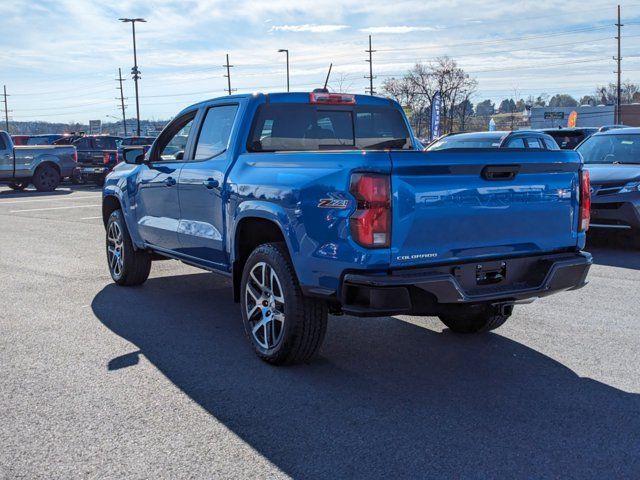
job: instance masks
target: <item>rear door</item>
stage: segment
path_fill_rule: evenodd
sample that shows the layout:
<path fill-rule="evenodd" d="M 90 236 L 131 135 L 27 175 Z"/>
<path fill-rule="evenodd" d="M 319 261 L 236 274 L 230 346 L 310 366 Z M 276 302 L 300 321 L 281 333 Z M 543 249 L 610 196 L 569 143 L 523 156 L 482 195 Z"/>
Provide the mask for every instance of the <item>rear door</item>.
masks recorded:
<path fill-rule="evenodd" d="M 428 152 L 410 152 L 392 151 L 392 190 L 394 197 L 392 231 L 392 266 L 409 266 L 531 254 L 555 251 L 573 247 L 577 244 L 578 191 L 580 158 L 575 152 L 556 151 L 495 149 L 497 150 L 451 150 Z"/>

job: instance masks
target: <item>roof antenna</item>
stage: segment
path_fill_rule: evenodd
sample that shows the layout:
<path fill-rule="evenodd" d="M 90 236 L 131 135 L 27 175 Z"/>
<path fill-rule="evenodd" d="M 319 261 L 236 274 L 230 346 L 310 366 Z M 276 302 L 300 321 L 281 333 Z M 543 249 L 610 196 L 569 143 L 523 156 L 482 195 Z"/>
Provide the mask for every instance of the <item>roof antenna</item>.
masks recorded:
<path fill-rule="evenodd" d="M 323 88 L 326 92 L 328 83 L 330 76 L 332 67 L 332 63 L 330 63 L 330 65 L 325 82 L 325 83 Z"/>
<path fill-rule="evenodd" d="M 314 89 L 314 93 L 329 93 L 327 87 L 331 72 L 332 67 L 332 63 L 331 63 L 327 74 L 323 88 L 318 88 Z"/>

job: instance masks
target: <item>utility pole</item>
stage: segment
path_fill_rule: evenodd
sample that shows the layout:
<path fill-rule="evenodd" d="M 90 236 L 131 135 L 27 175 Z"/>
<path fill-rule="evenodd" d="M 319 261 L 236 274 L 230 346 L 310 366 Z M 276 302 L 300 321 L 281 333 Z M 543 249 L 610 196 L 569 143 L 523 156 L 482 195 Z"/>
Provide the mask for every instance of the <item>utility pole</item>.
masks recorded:
<path fill-rule="evenodd" d="M 621 28 L 623 25 L 621 22 L 621 8 L 619 4 L 617 7 L 617 18 L 618 20 L 616 24 L 617 28 L 617 57 L 613 57 L 617 62 L 617 87 L 616 110 L 616 123 L 620 125 L 621 121 L 620 119 L 621 117 L 620 113 L 621 103 L 621 95 L 622 91 L 621 84 L 621 64 L 622 60 L 621 53 Z"/>
<path fill-rule="evenodd" d="M 127 130 L 126 119 L 124 99 L 122 82 L 124 81 L 122 77 L 121 68 L 119 68 L 118 71 L 118 75 L 119 87 L 116 88 L 120 90 L 120 96 L 122 116 L 123 120 L 124 135 L 126 138 L 127 134 Z"/>
<path fill-rule="evenodd" d="M 290 86 L 289 65 L 289 50 L 287 49 L 280 49 L 279 48 L 278 53 L 286 53 L 286 65 L 287 85 L 287 92 L 291 91 L 290 90 Z"/>
<path fill-rule="evenodd" d="M 369 35 L 369 49 L 364 51 L 369 53 L 369 59 L 365 61 L 369 63 L 369 76 L 364 77 L 369 79 L 369 85 L 368 92 L 370 95 L 374 95 L 375 91 L 373 87 L 373 80 L 374 78 L 372 68 L 372 53 L 376 52 L 372 48 L 372 44 L 371 35 Z M 367 91 L 367 89 L 364 90 Z"/>
<path fill-rule="evenodd" d="M 228 81 L 228 95 L 232 95 L 231 83 L 230 68 L 235 66 L 229 64 L 229 54 L 226 54 L 226 64 L 222 66 L 227 68 L 226 69 L 227 73 L 228 74 L 224 75 L 227 79 Z"/>
<path fill-rule="evenodd" d="M 140 72 L 137 63 L 136 39 L 135 30 L 135 22 L 146 22 L 145 18 L 120 18 L 120 21 L 132 24 L 133 46 L 134 60 L 134 66 L 131 71 L 134 80 L 135 86 L 136 105 L 137 125 L 137 135 L 140 136 L 140 119 L 139 100 L 138 81 L 140 78 Z"/>
<path fill-rule="evenodd" d="M 6 85 L 3 86 L 4 94 L 4 101 L 5 119 L 6 131 L 9 135 L 9 119 L 8 112 L 9 114 L 8 107 L 7 98 Z"/>

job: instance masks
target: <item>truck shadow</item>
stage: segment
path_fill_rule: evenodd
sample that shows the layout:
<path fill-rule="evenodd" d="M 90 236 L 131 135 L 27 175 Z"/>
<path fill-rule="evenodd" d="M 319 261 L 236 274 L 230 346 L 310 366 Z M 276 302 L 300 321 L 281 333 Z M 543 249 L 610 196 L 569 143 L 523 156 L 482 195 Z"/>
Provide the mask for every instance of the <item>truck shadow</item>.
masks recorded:
<path fill-rule="evenodd" d="M 640 270 L 640 248 L 634 244 L 634 239 L 627 235 L 612 235 L 608 236 L 600 234 L 589 237 L 586 250 L 591 253 L 596 264 L 622 268 Z"/>
<path fill-rule="evenodd" d="M 524 345 L 495 334 L 468 337 L 430 330 L 393 318 L 366 319 L 331 317 L 327 340 L 319 358 L 311 365 L 283 368 L 270 367 L 255 358 L 242 331 L 239 308 L 231 300 L 230 283 L 209 273 L 150 279 L 143 287 L 125 289 L 109 284 L 92 301 L 93 312 L 106 327 L 137 346 L 133 351 L 105 359 L 105 369 L 134 368 L 141 353 L 193 400 L 289 476 L 309 478 L 582 478 L 635 478 L 640 470 L 640 395 L 627 393 L 588 378 L 581 378 L 560 363 Z"/>

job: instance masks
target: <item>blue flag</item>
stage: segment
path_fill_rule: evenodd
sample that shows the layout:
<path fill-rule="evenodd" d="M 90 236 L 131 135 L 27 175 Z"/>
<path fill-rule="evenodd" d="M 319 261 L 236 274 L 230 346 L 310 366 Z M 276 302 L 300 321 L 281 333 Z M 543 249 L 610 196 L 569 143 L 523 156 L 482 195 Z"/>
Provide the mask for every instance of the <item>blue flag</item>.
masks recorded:
<path fill-rule="evenodd" d="M 431 109 L 431 134 L 430 139 L 432 140 L 440 136 L 440 121 L 441 105 L 442 101 L 440 92 L 436 92 L 432 98 Z"/>

